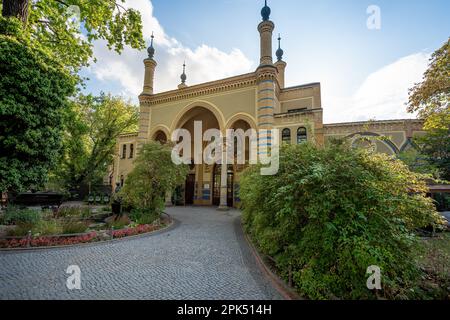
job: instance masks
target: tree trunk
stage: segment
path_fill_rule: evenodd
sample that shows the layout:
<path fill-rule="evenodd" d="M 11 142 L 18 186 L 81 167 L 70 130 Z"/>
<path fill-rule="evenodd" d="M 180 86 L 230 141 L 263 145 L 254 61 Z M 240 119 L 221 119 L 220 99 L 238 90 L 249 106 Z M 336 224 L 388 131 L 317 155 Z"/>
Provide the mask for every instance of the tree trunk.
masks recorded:
<path fill-rule="evenodd" d="M 29 4 L 29 0 L 3 0 L 2 16 L 5 17 L 15 17 L 19 19 L 23 22 L 24 25 L 26 25 L 28 17 Z"/>

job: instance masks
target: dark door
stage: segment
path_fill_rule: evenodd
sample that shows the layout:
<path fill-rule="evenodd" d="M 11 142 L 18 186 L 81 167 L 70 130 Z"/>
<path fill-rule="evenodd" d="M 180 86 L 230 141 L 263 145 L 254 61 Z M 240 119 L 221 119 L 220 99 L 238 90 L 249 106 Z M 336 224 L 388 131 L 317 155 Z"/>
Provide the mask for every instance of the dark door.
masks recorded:
<path fill-rule="evenodd" d="M 215 165 L 214 169 L 213 182 L 213 205 L 215 206 L 219 206 L 220 204 L 220 199 L 221 179 L 221 165 Z"/>
<path fill-rule="evenodd" d="M 221 165 L 216 165 L 214 169 L 213 190 L 213 206 L 219 206 L 220 204 L 221 178 Z M 227 206 L 231 207 L 233 206 L 234 194 L 233 186 L 234 182 L 234 177 L 233 166 L 229 164 L 227 175 Z"/>
<path fill-rule="evenodd" d="M 194 203 L 195 182 L 195 174 L 190 174 L 187 178 L 185 188 L 185 204 L 188 205 L 193 205 Z"/>

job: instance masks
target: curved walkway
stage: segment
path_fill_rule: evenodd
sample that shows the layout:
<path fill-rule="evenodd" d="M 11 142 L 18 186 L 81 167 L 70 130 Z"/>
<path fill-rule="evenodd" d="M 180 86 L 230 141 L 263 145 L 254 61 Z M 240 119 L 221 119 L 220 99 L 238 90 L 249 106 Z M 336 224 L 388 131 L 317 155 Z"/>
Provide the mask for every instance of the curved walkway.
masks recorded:
<path fill-rule="evenodd" d="M 229 299 L 233 300 L 246 299 L 280 299 L 280 296 L 260 272 L 242 234 L 238 211 L 220 212 L 212 208 L 194 207 L 190 208 L 170 208 L 166 211 L 177 220 L 175 227 L 164 233 L 110 243 L 102 243 L 79 247 L 20 252 L 0 252 L 0 299 Z M 78 265 L 81 270 L 81 290 L 69 290 L 66 286 L 68 275 L 65 270 L 71 265 Z"/>

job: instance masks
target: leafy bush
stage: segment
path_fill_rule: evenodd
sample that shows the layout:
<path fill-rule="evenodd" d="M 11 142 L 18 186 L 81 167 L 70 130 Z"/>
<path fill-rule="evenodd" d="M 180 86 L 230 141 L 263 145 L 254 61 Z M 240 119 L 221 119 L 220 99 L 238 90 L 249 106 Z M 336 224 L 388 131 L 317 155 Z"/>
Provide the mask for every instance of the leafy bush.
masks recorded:
<path fill-rule="evenodd" d="M 130 219 L 138 224 L 142 225 L 151 224 L 157 220 L 160 216 L 158 213 L 154 212 L 144 211 L 146 210 L 133 209 L 130 214 Z"/>
<path fill-rule="evenodd" d="M 39 235 L 43 236 L 50 235 L 59 235 L 63 233 L 63 229 L 62 225 L 59 221 L 55 220 L 41 220 L 33 227 L 32 231 L 33 235 Z"/>
<path fill-rule="evenodd" d="M 19 223 L 18 222 L 17 226 L 12 229 L 8 230 L 8 236 L 18 237 L 22 237 L 27 236 L 29 231 L 32 231 L 34 225 L 30 223 L 21 223 L 23 222 Z"/>
<path fill-rule="evenodd" d="M 372 154 L 365 150 L 353 149 L 343 142 L 336 142 L 321 149 L 309 144 L 283 146 L 280 156 L 280 170 L 276 176 L 261 176 L 258 165 L 247 169 L 242 178 L 240 194 L 243 205 L 243 220 L 245 228 L 251 235 L 262 252 L 273 257 L 283 276 L 287 278 L 288 270 L 292 267 L 294 284 L 302 295 L 314 299 L 344 298 L 349 299 L 376 299 L 377 294 L 366 287 L 367 276 L 366 271 L 369 266 L 376 265 L 382 269 L 382 295 L 388 298 L 406 298 L 414 295 L 412 289 L 419 274 L 412 250 L 416 243 L 415 228 L 437 223 L 439 219 L 431 199 L 426 198 L 426 185 L 417 174 L 410 172 L 402 162 L 382 154 Z"/>
<path fill-rule="evenodd" d="M 108 228 L 109 228 L 113 227 L 114 229 L 119 230 L 124 228 L 130 224 L 130 220 L 128 217 L 124 216 L 123 216 L 118 219 L 111 219 L 107 224 Z"/>
<path fill-rule="evenodd" d="M 8 207 L 3 217 L 3 219 L 2 223 L 7 224 L 5 225 L 24 223 L 31 224 L 35 224 L 39 221 L 41 220 L 41 214 L 38 210 L 26 209 L 21 209 L 14 207 Z"/>
<path fill-rule="evenodd" d="M 88 223 L 80 221 L 75 221 L 71 220 L 63 223 L 62 228 L 62 233 L 65 234 L 72 234 L 85 233 L 88 228 Z"/>
<path fill-rule="evenodd" d="M 176 186 L 184 182 L 188 173 L 189 169 L 187 165 L 177 165 L 173 163 L 171 154 L 172 150 L 170 145 L 162 145 L 157 142 L 149 142 L 142 147 L 136 160 L 134 169 L 128 176 L 125 185 L 119 194 L 122 197 L 124 206 L 129 206 L 135 209 L 150 212 L 161 213 L 164 207 L 166 193 L 174 190 Z"/>
<path fill-rule="evenodd" d="M 87 207 L 62 207 L 58 212 L 58 216 L 61 217 L 77 217 L 86 218 L 90 217 L 91 213 L 90 209 Z"/>

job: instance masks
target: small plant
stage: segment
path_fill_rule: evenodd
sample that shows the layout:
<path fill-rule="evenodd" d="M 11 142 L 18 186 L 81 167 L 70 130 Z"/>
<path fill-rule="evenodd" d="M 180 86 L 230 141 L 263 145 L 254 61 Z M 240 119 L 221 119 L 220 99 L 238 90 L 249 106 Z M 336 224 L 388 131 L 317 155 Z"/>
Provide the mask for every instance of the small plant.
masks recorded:
<path fill-rule="evenodd" d="M 9 230 L 7 234 L 8 236 L 15 237 L 23 237 L 28 235 L 28 232 L 32 230 L 34 226 L 33 224 L 29 223 L 20 223 L 14 228 Z"/>
<path fill-rule="evenodd" d="M 71 234 L 84 233 L 88 229 L 88 225 L 86 222 L 80 221 L 76 221 L 71 220 L 64 222 L 62 226 L 62 233 L 65 234 Z"/>
<path fill-rule="evenodd" d="M 157 220 L 160 216 L 159 214 L 155 212 L 151 212 L 144 210 L 135 209 L 131 211 L 130 216 L 131 220 L 135 222 L 140 225 L 151 224 Z"/>
<path fill-rule="evenodd" d="M 131 221 L 130 220 L 128 217 L 124 216 L 123 216 L 116 220 L 114 218 L 107 223 L 108 228 L 109 228 L 113 227 L 114 229 L 119 230 L 124 228 L 129 225 Z"/>
<path fill-rule="evenodd" d="M 32 228 L 33 235 L 57 235 L 62 234 L 63 230 L 63 228 L 60 222 L 56 220 L 51 220 L 47 221 L 45 220 L 41 220 Z"/>
<path fill-rule="evenodd" d="M 58 215 L 60 217 L 77 217 L 86 218 L 90 217 L 91 213 L 90 209 L 86 207 L 64 207 L 59 210 Z"/>
<path fill-rule="evenodd" d="M 3 223 L 7 225 L 17 224 L 22 223 L 26 223 L 35 224 L 39 221 L 41 220 L 41 214 L 38 210 L 26 209 L 20 209 L 16 207 L 8 207 L 3 217 Z"/>

